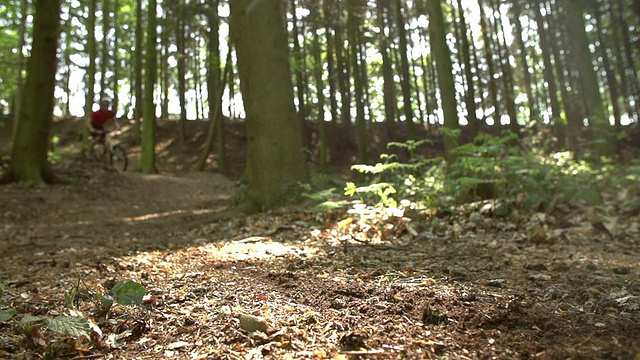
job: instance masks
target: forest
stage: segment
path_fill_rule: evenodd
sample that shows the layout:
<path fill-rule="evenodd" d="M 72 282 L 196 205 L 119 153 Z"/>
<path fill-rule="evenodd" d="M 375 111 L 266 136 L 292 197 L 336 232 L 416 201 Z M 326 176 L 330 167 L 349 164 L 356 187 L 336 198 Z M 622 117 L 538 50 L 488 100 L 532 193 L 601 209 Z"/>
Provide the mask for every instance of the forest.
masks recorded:
<path fill-rule="evenodd" d="M 640 79 L 640 2 L 631 0 L 107 0 L 0 0 L 0 339 L 0 359 L 176 358 L 255 359 L 457 358 L 640 359 Z M 102 143 L 89 136 L 89 121 L 106 101 L 113 114 Z"/>

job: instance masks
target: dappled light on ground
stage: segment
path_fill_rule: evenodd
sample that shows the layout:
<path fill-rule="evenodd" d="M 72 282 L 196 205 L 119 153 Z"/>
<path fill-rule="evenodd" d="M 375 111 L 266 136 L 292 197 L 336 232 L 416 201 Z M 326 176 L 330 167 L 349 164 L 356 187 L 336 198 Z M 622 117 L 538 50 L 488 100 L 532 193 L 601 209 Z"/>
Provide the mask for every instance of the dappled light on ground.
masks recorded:
<path fill-rule="evenodd" d="M 74 181 L 70 184 L 35 189 L 19 185 L 0 186 L 0 278 L 6 287 L 0 299 L 0 319 L 7 308 L 17 311 L 12 319 L 0 322 L 0 359 L 40 358 L 47 352 L 55 358 L 154 359 L 254 359 L 359 358 L 393 359 L 562 358 L 633 359 L 640 350 L 640 203 L 637 191 L 610 190 L 603 193 L 600 205 L 560 198 L 543 211 L 522 211 L 522 200 L 514 199 L 508 204 L 490 200 L 447 208 L 426 208 L 407 203 L 399 207 L 374 207 L 337 197 L 333 210 L 319 211 L 299 206 L 249 216 L 223 211 L 233 207 L 234 182 L 209 172 L 175 175 L 181 172 L 152 175 L 115 172 L 78 157 L 59 164 L 57 170 Z M 25 325 L 34 316 L 50 318 L 73 315 L 89 321 L 91 338 L 67 336 L 43 327 Z M 106 313 L 99 298 L 127 279 L 143 286 L 146 292 L 140 303 L 116 304 Z"/>

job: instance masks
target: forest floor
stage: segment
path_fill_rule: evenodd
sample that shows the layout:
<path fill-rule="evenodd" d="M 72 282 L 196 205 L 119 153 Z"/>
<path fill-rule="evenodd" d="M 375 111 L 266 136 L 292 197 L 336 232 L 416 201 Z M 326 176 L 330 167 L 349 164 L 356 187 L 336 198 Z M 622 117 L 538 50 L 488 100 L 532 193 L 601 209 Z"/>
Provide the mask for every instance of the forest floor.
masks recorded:
<path fill-rule="evenodd" d="M 606 205 L 558 204 L 553 212 L 530 214 L 514 212 L 504 218 L 492 214 L 492 202 L 474 204 L 446 213 L 391 209 L 385 216 L 339 210 L 323 213 L 301 206 L 260 214 L 240 216 L 232 211 L 235 182 L 213 172 L 191 172 L 181 164 L 192 163 L 198 151 L 183 151 L 169 140 L 176 127 L 160 123 L 158 163 L 162 174 L 152 175 L 116 171 L 78 155 L 65 155 L 55 170 L 70 183 L 37 188 L 20 185 L 0 186 L 0 280 L 5 284 L 0 309 L 16 308 L 17 316 L 0 324 L 0 359 L 72 358 L 77 359 L 309 359 L 517 359 L 640 359 L 640 193 L 637 188 L 604 194 Z M 42 328 L 26 328 L 20 321 L 30 316 L 53 317 L 80 313 L 94 324 L 92 340 L 67 336 Z M 99 307 L 90 295 L 108 293 L 118 281 L 131 279 L 143 285 L 147 292 L 141 304 L 115 305 L 102 323 L 98 321 Z M 129 155 L 134 168 L 138 149 L 128 144 Z M 228 146 L 242 145 L 241 135 Z M 62 145 L 71 136 L 61 135 Z M 242 157 L 240 148 L 232 156 Z"/>

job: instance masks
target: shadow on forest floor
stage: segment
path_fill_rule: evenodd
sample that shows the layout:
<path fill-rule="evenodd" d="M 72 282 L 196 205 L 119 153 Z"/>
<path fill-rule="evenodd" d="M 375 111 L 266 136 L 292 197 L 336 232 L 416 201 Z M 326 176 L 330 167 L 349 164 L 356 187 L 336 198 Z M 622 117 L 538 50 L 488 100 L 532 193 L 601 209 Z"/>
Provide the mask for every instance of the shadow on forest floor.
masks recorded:
<path fill-rule="evenodd" d="M 0 187 L 0 279 L 6 286 L 0 309 L 16 308 L 16 317 L 70 315 L 64 298 L 78 283 L 81 294 L 105 293 L 119 280 L 134 279 L 149 291 L 142 305 L 117 305 L 105 322 L 94 328 L 94 339 L 70 339 L 44 329 L 27 334 L 13 321 L 0 323 L 0 358 L 27 359 L 49 351 L 58 359 L 97 355 L 105 359 L 204 358 L 238 359 L 324 358 L 348 359 L 364 355 L 380 359 L 411 358 L 549 358 L 638 359 L 640 348 L 640 207 L 628 207 L 640 194 L 630 192 L 605 195 L 606 205 L 595 208 L 573 203 L 558 207 L 554 214 L 513 214 L 503 219 L 472 206 L 445 216 L 407 212 L 369 221 L 341 211 L 318 213 L 299 207 L 248 216 L 227 215 L 235 183 L 212 172 L 190 173 L 179 169 L 159 175 L 115 172 L 78 156 L 62 162 L 57 169 L 73 183 L 40 188 L 11 185 Z M 246 333 L 240 320 L 246 315 L 258 316 L 268 326 L 265 332 Z M 80 296 L 78 311 L 94 322 L 97 305 L 88 297 Z"/>

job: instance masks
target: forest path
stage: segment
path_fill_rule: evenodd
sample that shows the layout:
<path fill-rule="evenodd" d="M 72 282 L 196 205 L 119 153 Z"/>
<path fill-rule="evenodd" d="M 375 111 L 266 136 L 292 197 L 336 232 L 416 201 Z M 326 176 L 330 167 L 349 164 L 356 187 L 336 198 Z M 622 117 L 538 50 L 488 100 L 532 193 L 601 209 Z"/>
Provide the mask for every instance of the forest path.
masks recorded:
<path fill-rule="evenodd" d="M 170 243 L 188 241 L 189 223 L 226 209 L 233 192 L 233 182 L 217 174 L 203 172 L 180 175 L 163 174 L 151 175 L 128 172 L 102 171 L 83 167 L 84 176 L 76 176 L 72 184 L 58 185 L 36 188 L 19 185 L 0 186 L 0 201 L 3 210 L 0 214 L 0 252 L 3 256 L 24 255 L 28 256 L 34 252 L 55 252 L 60 249 L 81 246 L 103 246 L 124 250 L 139 250 L 143 248 L 163 247 Z M 131 246 L 123 246 L 126 241 Z"/>

